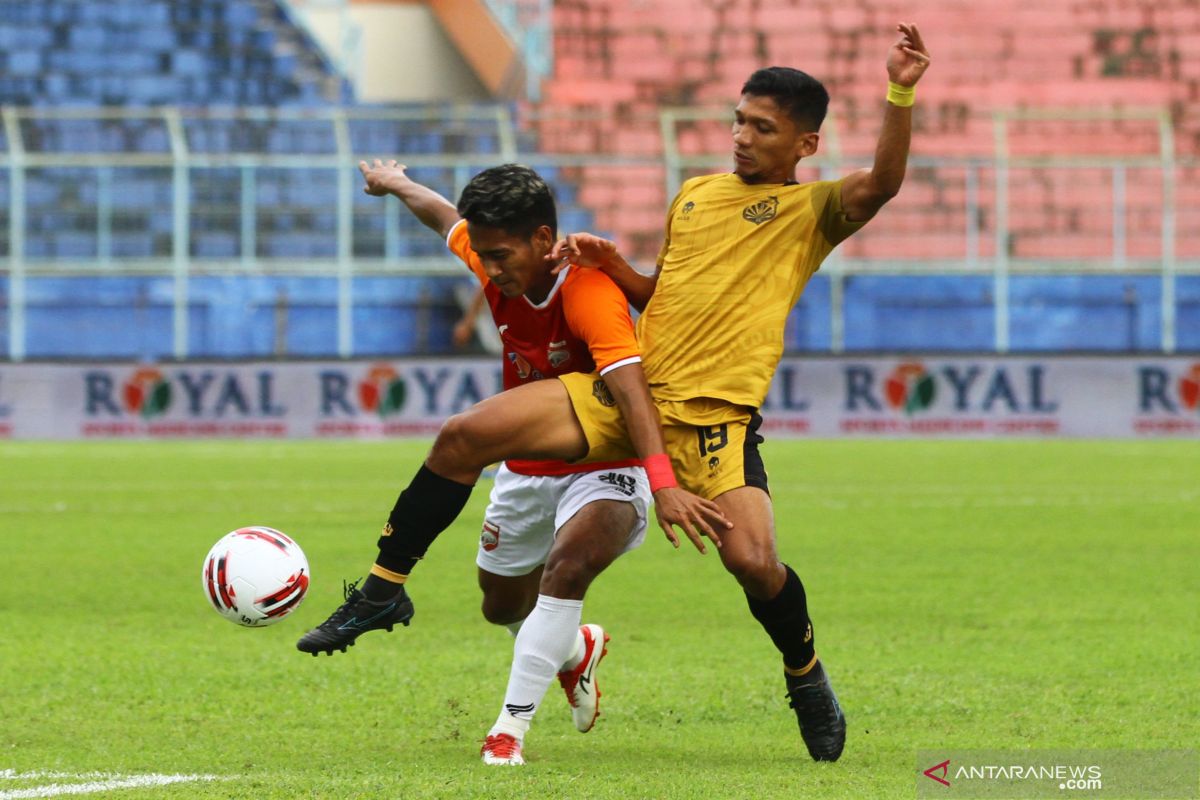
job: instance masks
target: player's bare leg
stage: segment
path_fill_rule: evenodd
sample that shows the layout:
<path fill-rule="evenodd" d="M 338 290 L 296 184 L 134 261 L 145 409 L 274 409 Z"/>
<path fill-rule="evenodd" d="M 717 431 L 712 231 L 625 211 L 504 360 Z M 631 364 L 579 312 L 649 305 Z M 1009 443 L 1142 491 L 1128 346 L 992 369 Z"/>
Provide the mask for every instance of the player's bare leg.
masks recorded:
<path fill-rule="evenodd" d="M 559 530 L 543 571 L 536 606 L 522 625 L 514 646 L 514 657 L 503 708 L 484 743 L 482 754 L 485 764 L 523 764 L 521 753 L 524 737 L 537 709 L 556 673 L 571 706 L 575 726 L 583 733 L 591 729 L 599 713 L 599 692 L 596 669 L 607 650 L 608 634 L 596 624 L 580 625 L 582 602 L 590 583 L 622 553 L 639 519 L 633 505 L 627 502 L 599 500 L 587 504 Z"/>
<path fill-rule="evenodd" d="M 372 620 L 388 620 L 377 607 L 397 601 L 405 605 L 410 618 L 413 610 L 403 584 L 433 542 L 460 514 L 482 469 L 499 460 L 576 460 L 587 454 L 588 442 L 563 384 L 557 380 L 540 380 L 502 392 L 451 418 L 444 424 L 427 459 L 397 501 L 377 545 L 380 552 L 360 593 L 348 592 L 345 602 L 333 615 L 299 640 L 297 648 L 308 653 L 343 651 L 361 634 L 382 627 Z M 682 520 L 720 526 L 715 505 L 678 489 L 663 489 L 660 496 L 672 501 L 660 503 L 657 509 L 661 525 L 664 505 L 672 505 L 677 515 L 667 520 L 683 526 Z M 689 535 L 698 543 L 701 537 L 693 530 Z"/>
<path fill-rule="evenodd" d="M 498 461 L 509 459 L 536 460 L 575 460 L 584 456 L 588 449 L 587 440 L 575 414 L 565 387 L 558 380 L 543 380 L 520 386 L 491 397 L 448 419 L 441 429 L 425 462 L 426 467 L 444 478 L 465 484 L 473 484 L 485 467 Z"/>
<path fill-rule="evenodd" d="M 483 594 L 481 608 L 484 619 L 493 624 L 508 627 L 515 637 L 520 625 L 533 609 L 536 603 L 544 566 L 538 566 L 526 575 L 513 577 L 496 574 L 480 568 L 478 572 L 478 583 Z"/>
<path fill-rule="evenodd" d="M 715 500 L 735 526 L 723 534 L 722 562 L 745 591 L 751 612 L 764 628 L 782 654 L 789 704 L 794 709 L 806 747 L 814 760 L 833 761 L 840 757 L 845 741 L 845 719 L 822 664 L 816 656 L 804 587 L 795 572 L 778 559 L 771 502 L 767 493 L 755 487 L 742 487 L 722 494 Z"/>
<path fill-rule="evenodd" d="M 751 598 L 766 600 L 776 596 L 783 587 L 787 572 L 778 557 L 772 508 L 769 495 L 760 489 L 746 486 L 731 490 L 720 495 L 715 500 L 735 526 L 724 534 L 725 541 L 719 552 L 723 564 Z"/>
<path fill-rule="evenodd" d="M 365 632 L 382 629 L 391 630 L 397 621 L 407 625 L 415 610 L 404 586 L 409 574 L 437 536 L 455 520 L 468 500 L 480 472 L 492 463 L 507 458 L 540 459 L 574 459 L 586 454 L 587 442 L 562 383 L 547 379 L 518 387 L 489 398 L 445 422 L 424 465 L 399 497 L 378 542 L 379 554 L 361 590 L 354 583 L 347 589 L 343 604 L 321 624 L 307 633 L 297 642 L 297 649 L 314 654 L 344 652 Z"/>

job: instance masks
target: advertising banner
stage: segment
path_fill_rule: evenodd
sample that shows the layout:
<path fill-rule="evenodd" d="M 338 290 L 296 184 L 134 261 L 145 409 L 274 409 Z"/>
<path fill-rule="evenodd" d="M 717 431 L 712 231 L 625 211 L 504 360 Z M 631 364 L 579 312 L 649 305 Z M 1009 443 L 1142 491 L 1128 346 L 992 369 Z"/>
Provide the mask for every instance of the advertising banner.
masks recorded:
<path fill-rule="evenodd" d="M 821 437 L 1097 437 L 1200 436 L 1200 361 L 1195 358 L 1105 358 L 1059 357 L 1029 358 L 957 358 L 785 359 L 780 366 L 763 409 L 764 431 Z"/>
<path fill-rule="evenodd" d="M 0 439 L 177 438 L 378 438 L 433 435 L 445 419 L 501 389 L 499 359 L 405 359 L 384 361 L 139 364 L 0 364 Z M 1200 438 L 1200 358 L 1152 358 L 1058 357 L 802 358 L 783 359 L 762 410 L 765 432 L 775 437 L 1171 437 Z"/>

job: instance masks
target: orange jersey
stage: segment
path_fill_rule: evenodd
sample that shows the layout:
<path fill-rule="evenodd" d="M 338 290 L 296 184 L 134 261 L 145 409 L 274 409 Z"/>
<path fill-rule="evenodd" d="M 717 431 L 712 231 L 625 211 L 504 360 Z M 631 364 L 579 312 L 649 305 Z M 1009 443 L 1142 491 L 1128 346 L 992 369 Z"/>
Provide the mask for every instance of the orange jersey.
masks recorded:
<path fill-rule="evenodd" d="M 557 282 L 543 301 L 537 305 L 524 296 L 508 299 L 487 277 L 479 258 L 471 248 L 465 221 L 459 221 L 446 238 L 449 249 L 467 265 L 480 281 L 503 345 L 503 385 L 505 389 L 571 372 L 604 372 L 641 359 L 626 298 L 612 280 L 599 271 L 569 267 L 559 274 Z M 530 461 L 508 460 L 509 470 L 525 475 L 558 475 L 640 464 L 637 460 L 595 464 L 577 465 L 559 461 Z"/>

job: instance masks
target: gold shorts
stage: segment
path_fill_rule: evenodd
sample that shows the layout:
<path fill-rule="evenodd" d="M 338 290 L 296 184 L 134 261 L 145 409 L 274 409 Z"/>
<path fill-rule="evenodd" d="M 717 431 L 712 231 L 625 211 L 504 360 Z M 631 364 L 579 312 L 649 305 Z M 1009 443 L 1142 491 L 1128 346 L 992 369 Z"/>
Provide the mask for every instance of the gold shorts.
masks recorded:
<path fill-rule="evenodd" d="M 757 446 L 764 440 L 757 432 L 762 420 L 755 410 L 712 398 L 696 398 L 682 401 L 656 401 L 663 431 L 666 450 L 681 486 L 708 500 L 735 488 L 752 485 L 768 492 L 766 472 Z M 598 374 L 571 373 L 557 377 L 565 386 L 588 443 L 588 453 L 579 462 L 612 461 L 638 457 L 629 439 L 623 417 L 604 381 Z"/>

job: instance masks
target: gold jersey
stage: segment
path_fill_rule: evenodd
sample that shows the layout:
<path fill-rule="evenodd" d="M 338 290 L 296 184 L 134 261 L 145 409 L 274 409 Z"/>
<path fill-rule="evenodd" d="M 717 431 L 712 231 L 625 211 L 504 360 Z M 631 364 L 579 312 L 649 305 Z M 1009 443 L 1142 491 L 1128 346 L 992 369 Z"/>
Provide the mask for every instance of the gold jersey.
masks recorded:
<path fill-rule="evenodd" d="M 659 274 L 657 286 L 637 325 L 645 372 L 657 402 L 711 398 L 754 408 L 761 406 L 783 350 L 786 319 L 806 284 L 832 249 L 864 224 L 847 220 L 841 206 L 841 181 L 747 185 L 736 174 L 718 174 L 685 181 L 669 210 L 664 246 L 658 257 Z"/>

